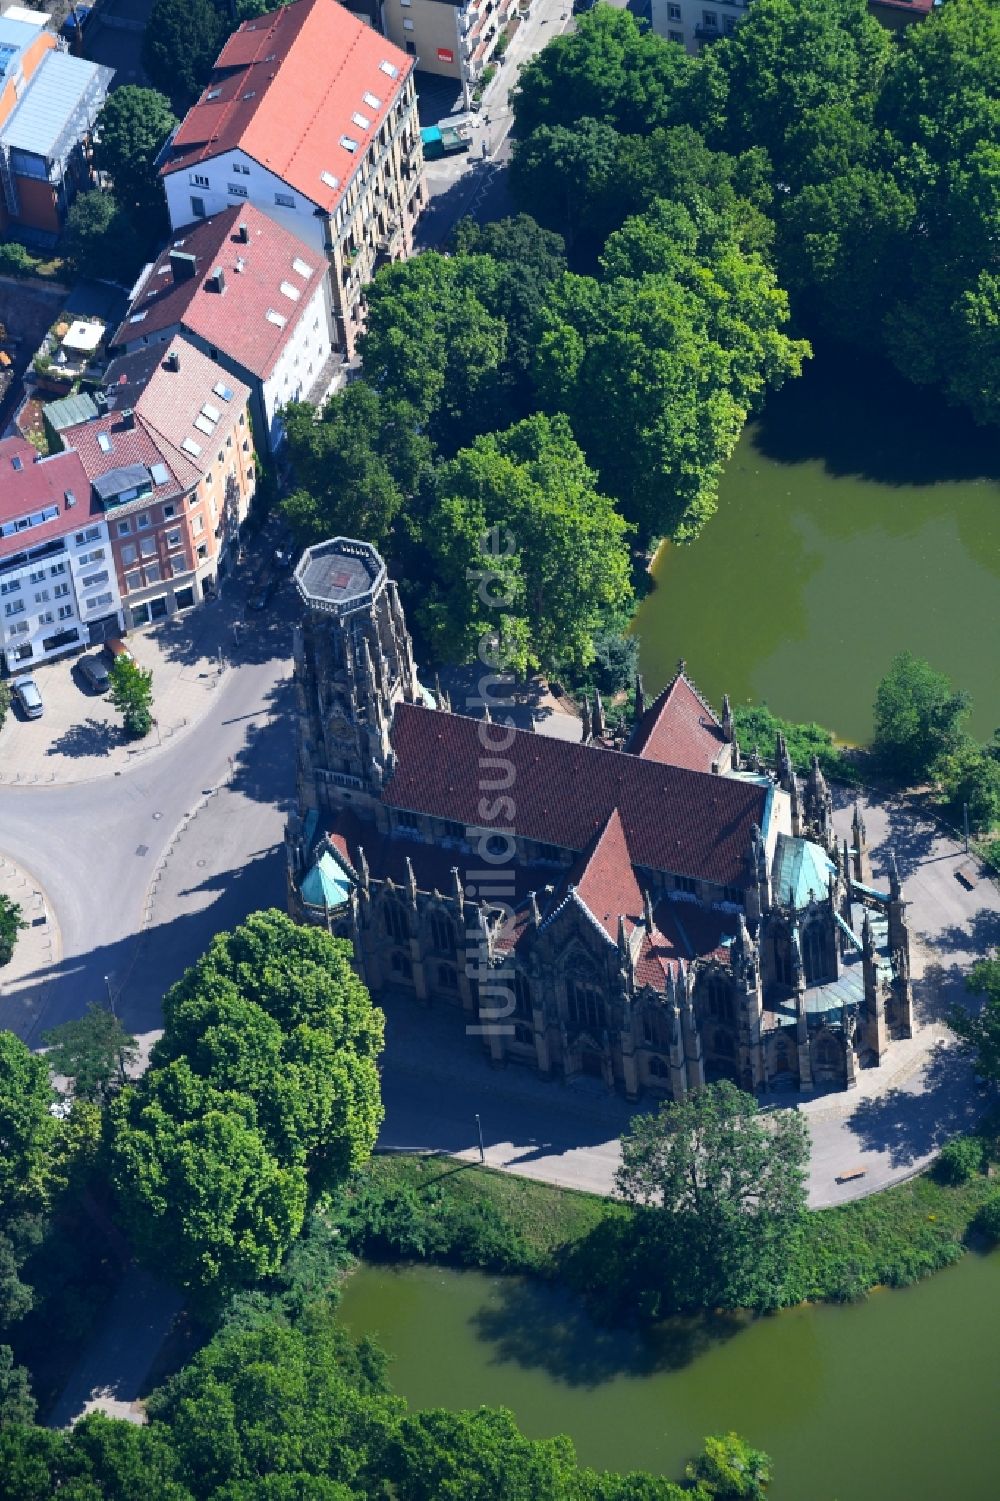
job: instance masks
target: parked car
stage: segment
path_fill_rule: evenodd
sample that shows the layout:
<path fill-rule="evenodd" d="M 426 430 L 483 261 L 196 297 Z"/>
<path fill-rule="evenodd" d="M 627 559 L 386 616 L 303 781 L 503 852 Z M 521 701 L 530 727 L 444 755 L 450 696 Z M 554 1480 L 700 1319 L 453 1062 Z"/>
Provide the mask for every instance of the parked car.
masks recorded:
<path fill-rule="evenodd" d="M 115 661 L 121 658 L 130 662 L 134 661 L 133 655 L 122 640 L 115 638 L 111 638 L 104 642 L 103 649 L 109 666 L 113 666 Z"/>
<path fill-rule="evenodd" d="M 13 696 L 27 719 L 36 719 L 42 716 L 44 709 L 42 698 L 39 690 L 33 678 L 29 676 L 25 676 L 13 681 L 12 688 Z"/>
<path fill-rule="evenodd" d="M 252 588 L 247 601 L 247 609 L 253 611 L 261 611 L 266 608 L 278 585 L 278 577 L 274 574 L 268 573 L 258 579 Z"/>
<path fill-rule="evenodd" d="M 95 653 L 81 655 L 76 664 L 76 668 L 86 688 L 93 693 L 104 693 L 108 690 L 110 683 L 108 668 L 101 656 Z"/>

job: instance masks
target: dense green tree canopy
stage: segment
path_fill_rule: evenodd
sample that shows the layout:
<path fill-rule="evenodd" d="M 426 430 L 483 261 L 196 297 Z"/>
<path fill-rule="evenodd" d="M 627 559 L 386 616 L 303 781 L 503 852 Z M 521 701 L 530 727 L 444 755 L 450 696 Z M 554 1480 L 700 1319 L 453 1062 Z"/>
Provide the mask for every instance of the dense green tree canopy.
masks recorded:
<path fill-rule="evenodd" d="M 146 234 L 138 230 L 131 215 L 119 206 L 113 194 L 94 190 L 79 194 L 70 208 L 60 246 L 60 252 L 76 276 L 116 281 L 129 286 L 141 265 L 147 243 Z"/>
<path fill-rule="evenodd" d="M 177 122 L 166 96 L 154 90 L 125 84 L 109 95 L 98 117 L 94 151 L 95 166 L 110 176 L 118 203 L 129 212 L 141 216 L 154 215 L 158 224 L 165 220 L 165 201 L 154 160 Z"/>
<path fill-rule="evenodd" d="M 978 961 L 970 970 L 966 978 L 967 988 L 977 999 L 975 1009 L 970 1011 L 960 1006 L 954 1007 L 949 1020 L 965 1051 L 974 1058 L 977 1072 L 992 1082 L 1000 1081 L 1000 959 L 992 958 Z"/>
<path fill-rule="evenodd" d="M 8 1214 L 20 1207 L 31 1207 L 44 1197 L 51 1148 L 56 1134 L 56 1125 L 48 1109 L 54 1097 L 45 1060 L 32 1054 L 25 1044 L 11 1032 L 0 1030 L 0 1215 Z"/>
<path fill-rule="evenodd" d="M 74 1096 L 100 1103 L 126 1081 L 127 1068 L 138 1056 L 137 1040 L 127 1033 L 116 1016 L 105 1007 L 92 1003 L 82 1018 L 71 1020 L 42 1034 L 47 1049 L 46 1062 L 50 1070 L 72 1080 Z"/>
<path fill-rule="evenodd" d="M 502 433 L 482 437 L 441 468 L 436 480 L 436 498 L 426 527 L 426 540 L 439 582 L 422 612 L 425 625 L 442 655 L 462 660 L 474 655 L 481 638 L 499 630 L 503 665 L 520 672 L 539 665 L 551 670 L 566 662 L 584 665 L 593 657 L 593 637 L 607 612 L 621 609 L 631 598 L 627 528 L 606 496 L 602 495 L 565 418 L 537 415 Z M 494 569 L 497 577 L 477 586 L 479 575 Z"/>
<path fill-rule="evenodd" d="M 142 58 L 145 69 L 156 88 L 169 97 L 179 111 L 186 110 L 194 101 L 210 75 L 217 55 L 228 30 L 221 11 L 209 0 L 155 0 L 145 29 Z"/>
<path fill-rule="evenodd" d="M 783 1111 L 766 1119 L 753 1098 L 726 1081 L 698 1089 L 681 1102 L 665 1102 L 656 1115 L 636 1116 L 622 1142 L 622 1164 L 617 1175 L 617 1191 L 638 1210 L 638 1254 L 647 1267 L 649 1308 L 670 1311 L 686 1307 L 773 1306 L 781 1300 L 786 1275 L 795 1258 L 798 1225 L 806 1207 L 805 1181 L 809 1150 L 807 1125 L 798 1111 Z"/>
<path fill-rule="evenodd" d="M 10 963 L 20 933 L 28 927 L 20 904 L 5 894 L 0 894 L 0 967 Z"/>
<path fill-rule="evenodd" d="M 896 655 L 878 686 L 873 713 L 873 750 L 891 772 L 909 781 L 929 775 L 940 757 L 957 749 L 961 739 L 963 722 L 968 710 L 968 695 L 956 691 L 946 675 L 933 669 L 929 663 L 909 652 Z"/>
<path fill-rule="evenodd" d="M 218 935 L 203 958 L 168 992 L 164 1004 L 165 1032 L 152 1052 L 150 1070 L 117 1098 L 112 1109 L 111 1160 L 123 1218 L 142 1254 L 182 1285 L 222 1292 L 276 1270 L 302 1226 L 309 1195 L 333 1188 L 370 1154 L 382 1115 L 376 1059 L 382 1043 L 382 1018 L 350 967 L 348 946 L 316 929 L 300 927 L 276 911 L 256 913 L 234 932 Z"/>

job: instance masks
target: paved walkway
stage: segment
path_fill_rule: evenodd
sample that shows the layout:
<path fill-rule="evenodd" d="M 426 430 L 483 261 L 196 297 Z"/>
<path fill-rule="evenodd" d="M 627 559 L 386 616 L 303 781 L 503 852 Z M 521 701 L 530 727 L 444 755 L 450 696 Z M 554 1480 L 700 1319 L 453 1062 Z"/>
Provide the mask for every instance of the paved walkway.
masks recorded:
<path fill-rule="evenodd" d="M 12 860 L 0 854 L 0 894 L 19 904 L 28 927 L 19 934 L 11 961 L 0 969 L 0 997 L 17 1008 L 18 1014 L 28 1019 L 37 1017 L 43 1007 L 49 984 L 48 974 L 61 958 L 61 937 L 58 923 L 40 883 Z"/>
<path fill-rule="evenodd" d="M 152 670 L 154 727 L 150 735 L 138 743 L 125 738 L 119 715 L 105 697 L 88 693 L 80 684 L 73 656 L 32 668 L 46 707 L 41 719 L 26 722 L 13 708 L 0 731 L 0 782 L 16 786 L 44 786 L 87 781 L 122 772 L 141 761 L 146 762 L 196 725 L 210 712 L 213 698 L 231 668 L 243 660 L 248 640 L 258 625 L 244 626 L 243 594 L 243 581 L 222 598 L 165 620 L 160 626 L 127 636 L 127 644 L 139 665 Z"/>

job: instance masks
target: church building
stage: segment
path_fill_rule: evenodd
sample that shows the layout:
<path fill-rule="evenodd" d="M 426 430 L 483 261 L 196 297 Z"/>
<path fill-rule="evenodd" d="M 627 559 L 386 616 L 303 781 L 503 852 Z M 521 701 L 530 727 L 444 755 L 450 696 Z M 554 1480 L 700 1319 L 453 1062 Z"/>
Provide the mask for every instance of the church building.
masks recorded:
<path fill-rule="evenodd" d="M 304 609 L 295 644 L 298 809 L 286 832 L 290 912 L 353 941 L 358 970 L 376 998 L 391 991 L 418 1006 L 447 1004 L 496 1064 L 522 1063 L 553 1079 L 590 1074 L 633 1099 L 646 1092 L 678 1099 L 704 1082 L 725 1076 L 752 1092 L 783 1085 L 808 1090 L 852 1087 L 859 1068 L 879 1065 L 894 1039 L 913 1035 L 906 906 L 893 860 L 886 891 L 872 887 L 861 807 L 855 806 L 851 840 L 837 844 L 831 795 L 817 760 L 801 781 L 780 739 L 773 774 L 739 748 L 727 699 L 717 716 L 681 667 L 662 693 L 647 705 L 639 683 L 634 723 L 626 736 L 611 736 L 599 697 L 585 707 L 582 743 L 574 743 L 454 712 L 445 693 L 421 686 L 396 585 L 371 545 L 338 537 L 306 550 L 294 574 Z"/>

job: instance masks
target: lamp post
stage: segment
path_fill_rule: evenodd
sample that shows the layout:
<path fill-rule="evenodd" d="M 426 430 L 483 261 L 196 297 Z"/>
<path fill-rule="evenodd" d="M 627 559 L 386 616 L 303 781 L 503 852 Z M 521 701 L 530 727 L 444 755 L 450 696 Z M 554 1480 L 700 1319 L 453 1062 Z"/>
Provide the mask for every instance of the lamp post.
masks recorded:
<path fill-rule="evenodd" d="M 475 1116 L 478 1132 L 481 1163 L 485 1164 L 485 1154 L 483 1134 L 481 1120 L 479 1113 Z"/>
<path fill-rule="evenodd" d="M 114 997 L 112 987 L 112 978 L 109 974 L 104 977 L 107 990 L 109 1008 L 113 1016 L 116 1016 Z"/>

